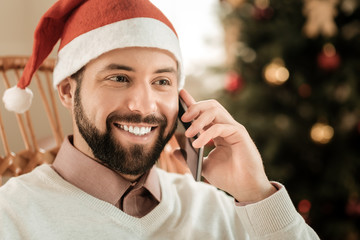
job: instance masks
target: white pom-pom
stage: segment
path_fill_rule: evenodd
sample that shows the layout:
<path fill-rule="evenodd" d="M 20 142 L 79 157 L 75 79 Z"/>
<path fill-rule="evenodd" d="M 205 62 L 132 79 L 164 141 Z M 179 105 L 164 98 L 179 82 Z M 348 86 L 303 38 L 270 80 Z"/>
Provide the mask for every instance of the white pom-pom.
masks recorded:
<path fill-rule="evenodd" d="M 31 90 L 27 88 L 23 89 L 21 89 L 16 86 L 13 87 L 8 89 L 4 92 L 3 99 L 3 101 L 7 110 L 12 111 L 18 113 L 23 113 L 27 111 L 30 108 L 33 96 L 33 94 Z"/>

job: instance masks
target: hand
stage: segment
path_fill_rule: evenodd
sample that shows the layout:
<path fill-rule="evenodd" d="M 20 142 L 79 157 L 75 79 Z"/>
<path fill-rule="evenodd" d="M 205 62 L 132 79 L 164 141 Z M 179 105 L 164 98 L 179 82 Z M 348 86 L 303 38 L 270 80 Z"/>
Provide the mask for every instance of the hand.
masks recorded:
<path fill-rule="evenodd" d="M 215 147 L 204 160 L 202 173 L 208 182 L 217 187 L 227 192 L 240 202 L 257 202 L 269 196 L 276 191 L 275 187 L 270 183 L 265 173 L 261 157 L 256 147 L 245 128 L 239 123 L 234 120 L 224 107 L 214 100 L 196 102 L 187 91 L 181 90 L 180 95 L 189 109 L 181 117 L 184 122 L 193 122 L 190 127 L 184 134 L 188 137 L 192 137 L 199 133 L 201 134 L 193 143 L 194 147 L 198 148 L 203 146 L 213 139 Z"/>

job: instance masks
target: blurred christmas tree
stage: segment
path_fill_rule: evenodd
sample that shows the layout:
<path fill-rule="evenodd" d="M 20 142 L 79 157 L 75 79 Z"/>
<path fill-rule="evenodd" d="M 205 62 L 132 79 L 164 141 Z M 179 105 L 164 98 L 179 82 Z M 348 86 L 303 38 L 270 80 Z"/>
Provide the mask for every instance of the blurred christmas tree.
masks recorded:
<path fill-rule="evenodd" d="M 306 0 L 302 1 L 284 0 L 222 0 L 221 18 L 224 23 L 226 46 L 228 57 L 228 71 L 226 84 L 218 99 L 231 113 L 234 117 L 248 129 L 262 155 L 269 178 L 285 184 L 298 210 L 323 239 L 360 239 L 360 94 L 360 3 L 356 0 Z"/>

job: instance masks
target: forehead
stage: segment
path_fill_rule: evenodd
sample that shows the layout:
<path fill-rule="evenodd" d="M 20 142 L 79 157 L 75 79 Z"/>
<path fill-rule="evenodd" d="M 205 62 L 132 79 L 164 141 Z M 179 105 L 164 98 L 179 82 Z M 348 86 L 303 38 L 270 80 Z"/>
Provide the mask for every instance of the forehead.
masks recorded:
<path fill-rule="evenodd" d="M 153 48 L 139 47 L 132 47 L 126 48 L 116 49 L 103 54 L 97 58 L 89 62 L 86 67 L 98 67 L 115 63 L 124 65 L 129 66 L 137 70 L 163 68 L 172 68 L 178 71 L 178 65 L 176 60 L 174 56 L 169 52 L 165 50 Z"/>

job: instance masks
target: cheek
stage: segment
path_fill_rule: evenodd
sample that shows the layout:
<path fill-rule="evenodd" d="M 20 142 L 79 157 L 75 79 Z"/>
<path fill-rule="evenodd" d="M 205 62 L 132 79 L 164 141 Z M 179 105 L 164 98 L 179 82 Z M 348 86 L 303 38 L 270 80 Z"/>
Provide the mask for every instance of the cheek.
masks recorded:
<path fill-rule="evenodd" d="M 114 105 L 112 99 L 114 99 L 112 95 L 98 92 L 93 92 L 93 93 L 86 96 L 91 96 L 92 97 L 82 98 L 82 104 L 84 111 L 84 112 L 91 122 L 96 125 L 97 128 L 101 130 L 105 130 L 106 128 L 106 119 L 109 114 L 113 111 L 114 111 Z"/>
<path fill-rule="evenodd" d="M 177 119 L 178 107 L 178 101 L 177 97 L 173 98 L 172 98 L 166 101 L 162 101 L 162 114 L 163 114 L 167 117 L 168 123 L 168 127 L 170 128 Z"/>

